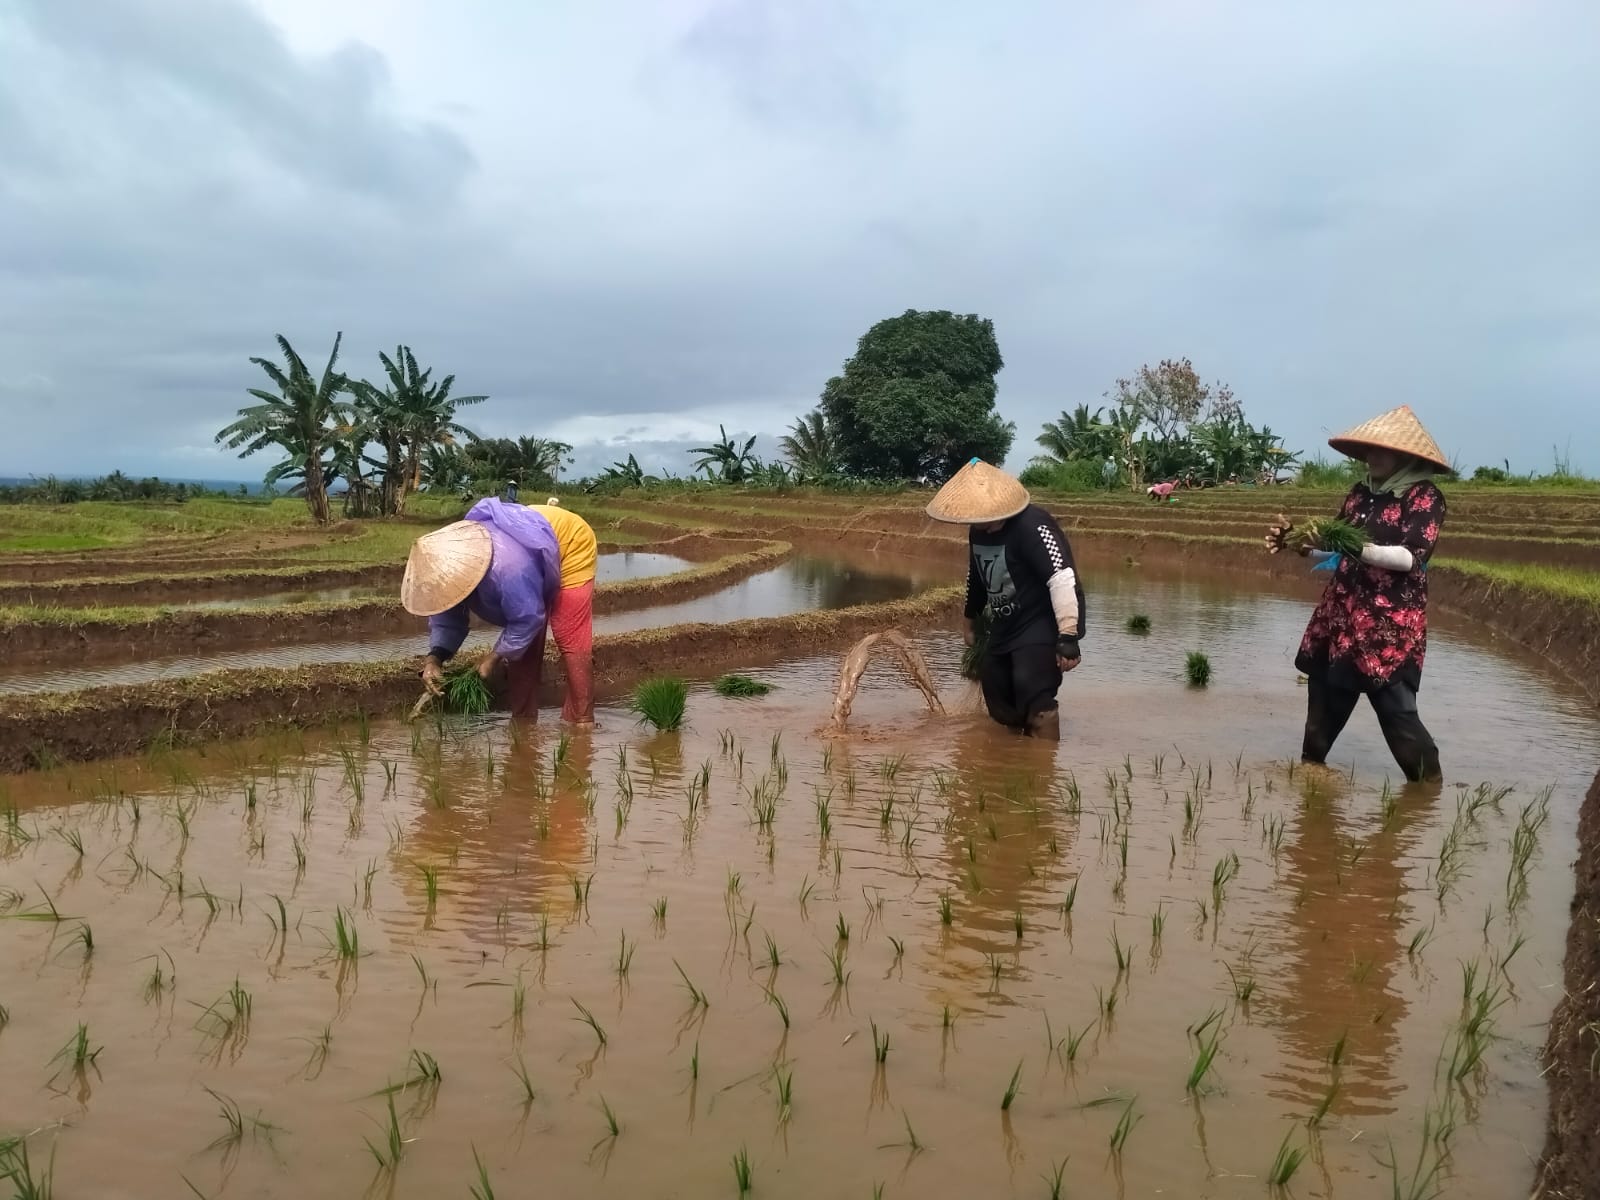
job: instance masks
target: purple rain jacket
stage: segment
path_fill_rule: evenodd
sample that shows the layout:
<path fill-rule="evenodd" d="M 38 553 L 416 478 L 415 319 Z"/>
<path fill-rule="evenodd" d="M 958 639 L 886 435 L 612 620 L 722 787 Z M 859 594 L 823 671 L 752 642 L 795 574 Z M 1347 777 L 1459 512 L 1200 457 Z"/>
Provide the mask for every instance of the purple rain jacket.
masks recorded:
<path fill-rule="evenodd" d="M 489 531 L 493 553 L 487 573 L 471 594 L 456 606 L 430 618 L 430 653 L 443 663 L 459 649 L 467 636 L 471 614 L 502 630 L 493 650 L 507 661 L 521 658 L 545 628 L 549 604 L 560 587 L 560 555 L 556 537 L 549 521 L 528 507 L 492 498 L 479 501 L 466 513 L 466 519 L 482 523 Z"/>

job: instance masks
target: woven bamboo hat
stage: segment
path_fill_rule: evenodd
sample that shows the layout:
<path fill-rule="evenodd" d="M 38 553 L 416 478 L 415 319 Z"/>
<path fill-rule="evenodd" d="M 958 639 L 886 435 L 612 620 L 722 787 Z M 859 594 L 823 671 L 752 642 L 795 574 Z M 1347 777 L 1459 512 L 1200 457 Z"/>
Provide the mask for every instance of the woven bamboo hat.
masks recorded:
<path fill-rule="evenodd" d="M 945 483 L 926 508 L 927 515 L 935 520 L 956 524 L 983 524 L 1006 519 L 1022 511 L 1030 502 L 1030 495 L 1020 482 L 999 468 L 975 458 Z"/>
<path fill-rule="evenodd" d="M 1409 406 L 1403 405 L 1329 440 L 1329 445 L 1338 452 L 1353 458 L 1363 459 L 1365 450 L 1374 447 L 1384 448 L 1413 456 L 1448 471 L 1451 464 Z"/>
<path fill-rule="evenodd" d="M 409 613 L 419 616 L 433 616 L 448 610 L 468 597 L 486 575 L 492 560 L 492 541 L 487 527 L 476 521 L 462 520 L 419 537 L 410 551 L 401 587 L 402 605 Z"/>

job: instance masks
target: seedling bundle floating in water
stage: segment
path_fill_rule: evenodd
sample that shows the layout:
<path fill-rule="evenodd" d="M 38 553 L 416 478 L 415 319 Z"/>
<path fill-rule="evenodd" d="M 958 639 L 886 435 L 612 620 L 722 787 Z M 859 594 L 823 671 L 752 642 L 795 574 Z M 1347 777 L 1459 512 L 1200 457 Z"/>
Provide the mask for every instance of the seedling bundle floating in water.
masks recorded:
<path fill-rule="evenodd" d="M 772 685 L 748 676 L 739 674 L 727 674 L 714 681 L 713 689 L 721 696 L 733 698 L 740 698 L 764 696 L 772 690 Z"/>

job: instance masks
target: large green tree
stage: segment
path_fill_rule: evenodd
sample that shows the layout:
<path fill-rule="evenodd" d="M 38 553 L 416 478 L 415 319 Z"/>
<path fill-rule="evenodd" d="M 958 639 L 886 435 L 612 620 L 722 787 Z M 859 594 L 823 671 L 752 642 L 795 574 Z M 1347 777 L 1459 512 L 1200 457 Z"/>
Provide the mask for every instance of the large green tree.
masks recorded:
<path fill-rule="evenodd" d="M 239 409 L 237 420 L 220 430 L 215 439 L 246 456 L 273 445 L 286 451 L 287 461 L 273 469 L 278 479 L 295 473 L 302 477 L 305 497 L 314 520 L 325 524 L 330 518 L 324 472 L 323 456 L 339 428 L 350 423 L 349 405 L 340 398 L 350 389 L 350 380 L 336 369 L 342 332 L 336 339 L 320 381 L 312 375 L 305 363 L 283 335 L 276 337 L 285 362 L 281 365 L 259 356 L 249 359 L 266 373 L 278 392 L 255 388 L 246 389 L 259 403 Z"/>
<path fill-rule="evenodd" d="M 1008 453 L 1015 435 L 1015 425 L 1001 420 L 995 410 L 996 374 L 1004 367 L 991 320 L 972 315 L 912 310 L 879 322 L 866 332 L 840 374 L 826 382 L 820 404 L 847 473 L 868 478 L 945 480 L 973 456 L 1000 463 Z"/>

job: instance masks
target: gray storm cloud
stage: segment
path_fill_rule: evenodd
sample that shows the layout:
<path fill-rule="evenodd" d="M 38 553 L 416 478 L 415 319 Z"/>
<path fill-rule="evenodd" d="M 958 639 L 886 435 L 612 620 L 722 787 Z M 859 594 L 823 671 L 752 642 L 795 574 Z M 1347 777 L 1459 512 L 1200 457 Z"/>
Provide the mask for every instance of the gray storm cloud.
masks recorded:
<path fill-rule="evenodd" d="M 1186 354 L 1298 448 L 1394 402 L 1410 401 L 1461 461 L 1547 466 L 1555 446 L 1600 469 L 1600 413 L 1589 370 L 1600 344 L 1600 226 L 1591 215 L 1600 175 L 1600 14 L 1590 5 L 1346 4 L 1314 14 L 1258 5 L 1009 6 L 736 0 L 595 6 L 310 4 L 297 0 L 17 0 L 0 11 L 0 387 L 7 424 L 0 474 L 111 470 L 251 479 L 258 471 L 212 446 L 279 330 L 315 361 L 344 329 L 348 370 L 376 373 L 376 352 L 401 340 L 491 402 L 470 414 L 485 433 L 543 432 L 579 443 L 580 470 L 610 462 L 634 442 L 652 467 L 686 468 L 682 450 L 725 424 L 769 439 L 805 409 L 871 321 L 916 306 L 992 316 L 1006 358 L 999 403 L 1019 427 L 1018 463 L 1041 422 L 1100 393 L 1142 361 Z"/>

